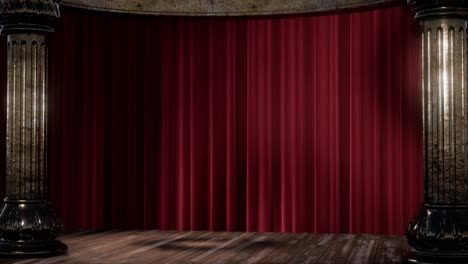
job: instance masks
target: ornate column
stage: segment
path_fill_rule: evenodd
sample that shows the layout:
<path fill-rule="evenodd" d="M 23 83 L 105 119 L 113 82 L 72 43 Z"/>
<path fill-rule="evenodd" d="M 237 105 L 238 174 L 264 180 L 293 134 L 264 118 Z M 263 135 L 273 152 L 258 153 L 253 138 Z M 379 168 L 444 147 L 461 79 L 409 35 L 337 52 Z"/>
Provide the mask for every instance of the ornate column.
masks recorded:
<path fill-rule="evenodd" d="M 55 238 L 62 229 L 62 223 L 47 203 L 48 193 L 47 154 L 47 89 L 48 85 L 47 60 L 47 44 L 45 34 L 53 31 L 49 24 L 51 19 L 59 17 L 59 10 L 58 1 L 52 0 L 1 0 L 0 5 L 0 12 L 1 34 L 7 37 L 7 58 L 8 62 L 7 85 L 7 146 L 6 193 L 5 203 L 0 213 L 0 255 L 25 256 L 50 255 L 60 254 L 66 252 L 67 246 Z"/>
<path fill-rule="evenodd" d="M 409 0 L 408 4 L 416 13 L 415 17 L 422 25 L 422 40 L 423 104 L 424 170 L 425 205 L 419 214 L 413 219 L 408 228 L 407 236 L 410 249 L 409 260 L 416 262 L 436 262 L 448 260 L 465 263 L 468 261 L 468 132 L 467 31 L 468 1 L 442 0 Z"/>

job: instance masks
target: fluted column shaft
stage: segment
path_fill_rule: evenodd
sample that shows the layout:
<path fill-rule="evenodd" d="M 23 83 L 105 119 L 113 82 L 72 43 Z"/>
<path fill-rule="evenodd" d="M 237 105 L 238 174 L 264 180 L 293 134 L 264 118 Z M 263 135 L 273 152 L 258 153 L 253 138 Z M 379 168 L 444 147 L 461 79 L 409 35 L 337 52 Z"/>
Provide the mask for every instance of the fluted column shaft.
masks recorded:
<path fill-rule="evenodd" d="M 468 202 L 467 176 L 468 168 L 468 109 L 467 59 L 467 24 L 465 19 L 457 18 L 428 19 L 423 22 L 422 47 L 423 85 L 423 115 L 424 151 L 425 203 L 435 205 L 462 205 Z"/>
<path fill-rule="evenodd" d="M 67 251 L 67 246 L 55 238 L 63 229 L 62 222 L 48 203 L 47 142 L 47 78 L 48 74 L 46 33 L 53 32 L 50 21 L 60 17 L 59 6 L 60 0 L 0 0 L 0 34 L 7 37 L 7 129 L 6 148 L 7 152 L 6 185 L 6 192 L 7 196 L 4 200 L 4 205 L 0 209 L 0 256 L 28 257 L 47 256 L 63 254 Z"/>
<path fill-rule="evenodd" d="M 408 227 L 407 236 L 409 247 L 407 254 L 408 261 L 412 263 L 439 263 L 449 261 L 456 263 L 468 263 L 468 129 L 467 32 L 468 0 L 408 0 L 409 5 L 415 13 L 416 20 L 420 23 L 422 30 L 422 86 L 423 128 L 424 178 L 425 204 L 419 213 L 413 218 Z"/>
<path fill-rule="evenodd" d="M 42 200 L 47 198 L 47 100 L 47 48 L 44 35 L 35 33 L 8 34 L 7 54 L 8 58 L 7 109 L 7 199 L 22 200 L 27 199 Z"/>

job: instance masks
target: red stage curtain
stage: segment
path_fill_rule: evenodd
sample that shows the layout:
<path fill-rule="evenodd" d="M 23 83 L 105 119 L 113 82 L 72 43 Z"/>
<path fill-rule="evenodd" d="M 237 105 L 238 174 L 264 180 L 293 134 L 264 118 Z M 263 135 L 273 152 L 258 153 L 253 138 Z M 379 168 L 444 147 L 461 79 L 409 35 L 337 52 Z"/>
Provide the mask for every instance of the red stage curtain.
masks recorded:
<path fill-rule="evenodd" d="M 422 203 L 422 140 L 420 90 L 420 39 L 415 29 L 410 12 L 401 7 L 336 14 L 249 18 L 212 18 L 144 17 L 91 13 L 84 14 L 65 9 L 51 40 L 50 145 L 51 200 L 68 228 L 129 228 L 199 230 L 382 233 L 401 234 Z"/>

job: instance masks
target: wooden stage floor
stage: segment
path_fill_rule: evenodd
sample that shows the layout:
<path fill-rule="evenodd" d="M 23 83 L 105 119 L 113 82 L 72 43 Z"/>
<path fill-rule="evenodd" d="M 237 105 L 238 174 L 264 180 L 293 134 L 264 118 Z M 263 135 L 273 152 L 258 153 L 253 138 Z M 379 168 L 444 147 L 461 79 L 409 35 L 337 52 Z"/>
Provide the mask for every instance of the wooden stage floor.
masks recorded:
<path fill-rule="evenodd" d="M 328 234 L 255 233 L 227 232 L 186 232 L 164 231 L 133 231 L 114 231 L 95 233 L 84 232 L 68 234 L 59 238 L 69 246 L 69 251 L 67 255 L 41 259 L 22 259 L 10 260 L 2 259 L 0 263 L 33 263 L 37 264 L 68 263 L 128 263 L 137 264 L 170 263 L 292 263 L 296 264 L 313 263 L 400 263 L 403 250 L 406 244 L 405 238 L 401 236 L 372 235 Z"/>

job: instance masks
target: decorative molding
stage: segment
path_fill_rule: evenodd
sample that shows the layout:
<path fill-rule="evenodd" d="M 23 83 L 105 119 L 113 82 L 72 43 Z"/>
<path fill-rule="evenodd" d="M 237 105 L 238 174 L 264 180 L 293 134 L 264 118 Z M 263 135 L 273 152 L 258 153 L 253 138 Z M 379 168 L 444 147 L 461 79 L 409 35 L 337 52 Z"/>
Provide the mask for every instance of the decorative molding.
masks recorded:
<path fill-rule="evenodd" d="M 39 241 L 54 240 L 59 234 L 64 229 L 60 218 L 56 215 L 54 210 L 49 207 L 47 201 L 37 200 L 10 200 L 6 199 L 4 207 L 1 208 L 0 223 L 0 241 Z"/>
<path fill-rule="evenodd" d="M 411 247 L 411 254 L 417 256 L 418 261 L 424 261 L 424 263 L 432 263 L 438 259 L 437 263 L 448 263 L 444 260 L 453 260 L 449 263 L 466 263 L 468 256 L 468 237 L 466 232 L 468 229 L 468 207 L 464 206 L 455 207 L 445 206 L 432 206 L 426 205 L 412 221 L 408 229 L 408 243 Z"/>
<path fill-rule="evenodd" d="M 59 4 L 61 0 L 0 0 L 0 14 L 1 34 L 5 35 L 14 32 L 52 32 L 53 30 L 49 24 L 51 19 L 60 17 Z"/>
<path fill-rule="evenodd" d="M 386 4 L 395 4 L 403 2 L 402 0 L 212 0 L 208 1 L 190 0 L 167 0 L 163 1 L 145 0 L 110 0 L 106 1 L 98 0 L 63 0 L 62 4 L 65 6 L 102 11 L 125 13 L 153 15 L 203 16 L 239 16 L 262 15 L 287 14 L 319 12 L 371 6 Z"/>
<path fill-rule="evenodd" d="M 60 0 L 0 0 L 0 16 L 15 16 L 19 15 L 23 16 L 26 15 L 39 16 L 46 16 L 56 18 L 60 16 L 59 8 L 59 4 Z"/>
<path fill-rule="evenodd" d="M 452 16 L 468 16 L 468 0 L 407 0 L 407 2 L 410 7 L 416 14 L 415 18 L 433 17 Z"/>
<path fill-rule="evenodd" d="M 42 200 L 13 200 L 5 199 L 5 204 L 0 210 L 0 256 L 19 257 L 39 257 L 64 254 L 67 250 L 67 246 L 55 238 L 64 229 L 61 220 L 49 206 L 47 202 Z"/>

